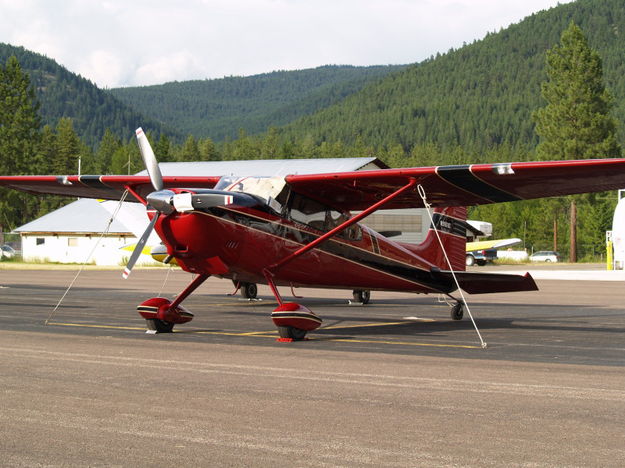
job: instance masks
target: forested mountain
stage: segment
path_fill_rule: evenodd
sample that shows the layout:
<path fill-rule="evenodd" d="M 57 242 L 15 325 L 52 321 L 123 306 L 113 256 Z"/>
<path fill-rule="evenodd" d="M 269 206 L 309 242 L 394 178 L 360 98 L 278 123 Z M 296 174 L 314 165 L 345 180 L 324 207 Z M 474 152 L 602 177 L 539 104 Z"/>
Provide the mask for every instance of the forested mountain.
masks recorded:
<path fill-rule="evenodd" d="M 407 153 L 416 145 L 432 144 L 442 149 L 460 146 L 466 151 L 484 151 L 503 144 L 513 148 L 533 148 L 537 143 L 531 113 L 544 104 L 540 96 L 540 83 L 545 80 L 545 51 L 558 43 L 561 32 L 574 20 L 587 35 L 591 47 L 598 51 L 603 60 L 607 86 L 615 99 L 614 116 L 621 122 L 625 122 L 625 4 L 622 0 L 579 0 L 528 17 L 519 23 L 499 32 L 489 34 L 482 40 L 410 67 L 379 82 L 368 86 L 337 104 L 295 122 L 284 129 L 284 137 L 302 138 L 307 136 L 317 142 L 327 140 L 348 143 L 360 140 L 366 145 L 389 147 L 399 143 Z M 620 139 L 625 136 L 620 125 Z"/>
<path fill-rule="evenodd" d="M 405 67 L 403 66 L 375 66 L 365 67 L 343 66 L 324 66 L 313 69 L 290 71 L 281 71 L 246 77 L 229 77 L 218 79 L 175 82 L 152 86 L 120 88 L 109 90 L 113 95 L 139 111 L 163 122 L 185 134 L 192 134 L 197 137 L 209 137 L 216 141 L 237 137 L 239 130 L 243 128 L 249 135 L 266 131 L 269 127 L 284 125 L 302 116 L 310 114 L 335 103 L 361 89 L 364 85 Z"/>
<path fill-rule="evenodd" d="M 72 118 L 75 130 L 92 147 L 100 140 L 107 127 L 121 138 L 127 138 L 139 124 L 157 134 L 164 132 L 175 142 L 183 136 L 209 137 L 214 141 L 237 138 L 240 128 L 251 134 L 264 133 L 269 127 L 284 125 L 280 135 L 282 141 L 337 142 L 348 145 L 355 143 L 378 149 L 400 148 L 407 153 L 430 144 L 439 152 L 461 147 L 464 152 L 482 152 L 505 145 L 509 148 L 531 150 L 538 143 L 531 114 L 543 104 L 540 94 L 540 84 L 545 78 L 545 51 L 558 42 L 560 34 L 572 20 L 578 24 L 603 59 L 606 83 L 615 100 L 614 114 L 618 121 L 625 122 L 625 63 L 621 58 L 625 52 L 625 3 L 620 0 L 579 0 L 531 16 L 520 22 L 464 47 L 408 67 L 365 67 L 331 66 L 288 72 L 274 72 L 256 76 L 169 83 L 162 85 L 104 91 L 45 57 L 17 47 L 0 44 L 0 61 L 5 62 L 8 55 L 16 55 L 24 70 L 30 74 L 41 103 L 40 112 L 44 122 L 54 124 L 63 116 Z M 625 139 L 621 124 L 620 139 Z"/>
<path fill-rule="evenodd" d="M 127 137 L 134 135 L 134 130 L 142 124 L 156 134 L 164 131 L 171 135 L 176 135 L 172 129 L 168 129 L 161 123 L 138 113 L 108 93 L 98 88 L 90 81 L 69 71 L 51 59 L 23 48 L 0 43 L 0 63 L 4 64 L 10 56 L 16 56 L 23 70 L 29 74 L 41 106 L 39 111 L 44 124 L 56 125 L 60 118 L 67 117 L 72 119 L 75 130 L 87 144 L 94 145 L 100 141 L 107 127 L 117 134 Z"/>

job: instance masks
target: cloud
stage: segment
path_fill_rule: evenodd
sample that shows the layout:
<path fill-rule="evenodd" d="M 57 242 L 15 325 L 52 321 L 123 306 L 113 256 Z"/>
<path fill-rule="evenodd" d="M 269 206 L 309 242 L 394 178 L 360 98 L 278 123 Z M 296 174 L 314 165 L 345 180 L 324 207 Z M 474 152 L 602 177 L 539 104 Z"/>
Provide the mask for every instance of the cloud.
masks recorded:
<path fill-rule="evenodd" d="M 0 0 L 0 40 L 46 54 L 71 70 L 80 73 L 103 87 L 150 84 L 174 80 L 216 78 L 232 75 L 249 75 L 281 69 L 298 69 L 330 64 L 346 64 L 363 65 L 418 62 L 432 55 L 483 37 L 486 33 L 506 26 L 537 10 L 556 5 L 558 0 L 366 0 L 190 0 L 181 3 L 164 0 L 19 0 Z"/>
<path fill-rule="evenodd" d="M 200 62 L 194 54 L 187 50 L 183 50 L 163 56 L 159 56 L 139 66 L 133 76 L 131 81 L 147 85 L 161 83 L 178 80 L 182 77 L 191 77 L 204 76 L 206 72 L 200 65 Z"/>

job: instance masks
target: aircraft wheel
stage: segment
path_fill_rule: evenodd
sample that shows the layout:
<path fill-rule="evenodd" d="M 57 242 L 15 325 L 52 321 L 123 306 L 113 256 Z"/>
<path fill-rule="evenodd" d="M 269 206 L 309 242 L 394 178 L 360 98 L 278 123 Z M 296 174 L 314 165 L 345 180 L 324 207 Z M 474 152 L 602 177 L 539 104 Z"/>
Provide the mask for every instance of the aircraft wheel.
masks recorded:
<path fill-rule="evenodd" d="M 307 331 L 295 327 L 289 326 L 279 326 L 278 331 L 281 338 L 288 338 L 292 339 L 296 341 L 303 340 L 307 333 Z"/>
<path fill-rule="evenodd" d="M 466 266 L 473 266 L 475 262 L 475 258 L 471 255 L 466 255 L 466 259 L 465 262 Z"/>
<path fill-rule="evenodd" d="M 257 297 L 258 289 L 256 284 L 254 283 L 241 283 L 241 295 L 245 298 L 250 299 L 254 299 Z"/>
<path fill-rule="evenodd" d="M 370 291 L 368 290 L 353 290 L 353 300 L 357 303 L 368 304 L 370 300 Z"/>
<path fill-rule="evenodd" d="M 148 330 L 153 330 L 159 333 L 170 333 L 173 331 L 174 323 L 173 323 L 158 319 L 146 319 L 147 325 Z"/>
<path fill-rule="evenodd" d="M 458 303 L 452 307 L 451 312 L 451 318 L 454 320 L 462 320 L 464 311 L 463 310 L 463 304 L 459 303 Z"/>

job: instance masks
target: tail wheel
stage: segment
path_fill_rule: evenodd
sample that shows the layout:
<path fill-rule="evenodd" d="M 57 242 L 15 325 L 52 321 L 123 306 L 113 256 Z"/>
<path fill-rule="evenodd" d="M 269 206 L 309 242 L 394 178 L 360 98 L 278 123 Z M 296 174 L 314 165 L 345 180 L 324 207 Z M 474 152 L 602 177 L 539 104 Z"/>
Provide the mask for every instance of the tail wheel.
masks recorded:
<path fill-rule="evenodd" d="M 463 304 L 461 303 L 456 303 L 451 309 L 451 318 L 454 320 L 462 320 L 464 311 L 463 310 Z"/>
<path fill-rule="evenodd" d="M 290 326 L 278 326 L 278 331 L 281 338 L 285 338 L 290 339 L 297 341 L 304 339 L 308 331 L 294 327 Z"/>

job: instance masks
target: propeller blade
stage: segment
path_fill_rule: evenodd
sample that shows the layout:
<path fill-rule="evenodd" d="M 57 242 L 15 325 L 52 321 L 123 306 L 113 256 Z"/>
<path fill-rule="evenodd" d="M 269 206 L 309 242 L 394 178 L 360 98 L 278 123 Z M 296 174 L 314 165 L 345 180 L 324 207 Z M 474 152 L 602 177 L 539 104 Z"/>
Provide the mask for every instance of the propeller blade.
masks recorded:
<path fill-rule="evenodd" d="M 163 189 L 163 183 L 162 174 L 160 170 L 155 156 L 147 137 L 140 126 L 136 131 L 136 135 L 141 155 L 153 186 L 156 191 L 159 191 Z"/>
<path fill-rule="evenodd" d="M 154 216 L 136 246 L 126 266 L 122 275 L 123 279 L 127 279 L 130 274 L 146 243 L 151 233 L 154 228 L 154 226 L 160 215 L 157 212 Z"/>

